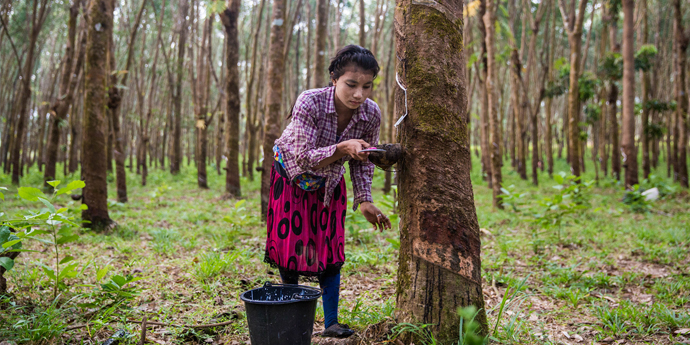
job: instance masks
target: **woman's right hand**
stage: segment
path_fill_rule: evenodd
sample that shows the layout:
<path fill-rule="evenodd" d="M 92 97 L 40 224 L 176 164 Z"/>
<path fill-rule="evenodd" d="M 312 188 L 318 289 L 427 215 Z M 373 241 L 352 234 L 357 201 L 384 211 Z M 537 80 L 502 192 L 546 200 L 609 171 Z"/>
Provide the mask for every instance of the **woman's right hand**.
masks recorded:
<path fill-rule="evenodd" d="M 337 150 L 344 155 L 347 155 L 354 159 L 362 161 L 368 158 L 369 153 L 365 152 L 359 152 L 362 150 L 370 147 L 370 144 L 360 139 L 349 139 L 351 140 L 344 141 L 337 144 Z"/>

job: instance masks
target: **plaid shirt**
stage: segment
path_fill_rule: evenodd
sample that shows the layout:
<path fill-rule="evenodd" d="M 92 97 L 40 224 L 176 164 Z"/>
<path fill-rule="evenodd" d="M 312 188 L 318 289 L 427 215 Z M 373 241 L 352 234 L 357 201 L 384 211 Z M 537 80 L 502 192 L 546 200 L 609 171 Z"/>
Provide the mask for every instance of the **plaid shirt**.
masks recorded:
<path fill-rule="evenodd" d="M 335 189 L 345 172 L 344 163 L 349 160 L 354 197 L 353 211 L 357 209 L 360 203 L 366 201 L 373 202 L 371 191 L 372 179 L 375 165 L 367 160 L 363 161 L 355 160 L 348 156 L 320 169 L 312 169 L 323 160 L 335 154 L 337 143 L 352 139 L 361 139 L 374 146 L 378 144 L 381 114 L 378 105 L 373 101 L 368 99 L 355 111 L 350 122 L 340 136 L 339 141 L 336 141 L 338 118 L 335 107 L 335 86 L 325 88 L 308 90 L 302 93 L 297 99 L 293 109 L 291 121 L 275 144 L 279 147 L 284 159 L 284 163 L 288 177 L 292 180 L 296 176 L 303 173 L 310 173 L 327 178 L 324 204 L 329 205 Z"/>

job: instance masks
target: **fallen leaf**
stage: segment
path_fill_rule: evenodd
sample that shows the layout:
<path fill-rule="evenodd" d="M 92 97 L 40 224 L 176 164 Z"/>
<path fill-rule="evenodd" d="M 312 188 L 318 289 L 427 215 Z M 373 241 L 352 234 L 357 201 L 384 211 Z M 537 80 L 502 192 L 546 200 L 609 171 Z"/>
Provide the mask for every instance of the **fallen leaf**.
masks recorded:
<path fill-rule="evenodd" d="M 561 332 L 567 339 L 571 339 L 571 338 L 567 331 L 563 331 Z"/>
<path fill-rule="evenodd" d="M 679 329 L 675 331 L 674 330 L 674 334 L 678 334 L 683 335 L 690 334 L 690 328 L 681 328 L 683 329 Z"/>

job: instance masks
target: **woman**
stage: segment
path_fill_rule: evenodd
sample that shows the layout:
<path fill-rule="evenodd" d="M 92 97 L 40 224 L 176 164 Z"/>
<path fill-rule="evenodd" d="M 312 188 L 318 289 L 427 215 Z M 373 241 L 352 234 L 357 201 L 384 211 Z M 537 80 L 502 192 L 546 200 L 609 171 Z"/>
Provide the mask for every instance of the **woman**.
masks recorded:
<path fill-rule="evenodd" d="M 381 230 L 391 227 L 390 221 L 373 203 L 371 188 L 374 166 L 368 159 L 368 153 L 362 151 L 378 141 L 380 125 L 380 108 L 369 98 L 380 66 L 370 50 L 354 45 L 349 45 L 340 50 L 329 66 L 331 86 L 304 91 L 297 99 L 290 115 L 291 121 L 275 144 L 267 222 L 266 262 L 279 269 L 283 284 L 297 284 L 299 275 L 317 277 L 323 293 L 325 328 L 322 337 L 347 337 L 355 333 L 347 325 L 338 323 L 337 309 L 339 296 L 340 270 L 345 260 L 344 247 L 344 226 L 347 204 L 344 162 L 349 161 L 354 197 L 353 211 L 359 209 L 368 221 Z"/>

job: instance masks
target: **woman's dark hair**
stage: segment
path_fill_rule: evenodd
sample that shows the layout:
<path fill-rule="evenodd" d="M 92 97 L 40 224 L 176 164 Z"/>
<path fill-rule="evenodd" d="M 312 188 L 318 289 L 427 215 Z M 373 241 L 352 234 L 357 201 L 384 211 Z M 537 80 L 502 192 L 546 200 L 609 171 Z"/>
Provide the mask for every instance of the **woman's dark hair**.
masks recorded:
<path fill-rule="evenodd" d="M 375 79 L 380 69 L 380 68 L 376 59 L 371 51 L 358 45 L 347 45 L 338 51 L 335 57 L 332 58 L 329 67 L 330 80 L 337 79 L 345 73 L 347 67 L 352 64 L 357 66 L 365 71 L 373 73 Z M 330 82 L 328 86 L 332 86 Z"/>
<path fill-rule="evenodd" d="M 340 78 L 345 73 L 348 66 L 352 64 L 357 66 L 365 71 L 373 73 L 374 80 L 376 78 L 380 68 L 376 59 L 371 51 L 358 45 L 347 45 L 338 51 L 335 57 L 332 58 L 328 69 L 330 75 L 329 82 L 329 86 L 333 86 L 331 80 Z M 287 117 L 289 120 L 292 116 L 292 114 L 296 100 L 291 107 Z"/>

